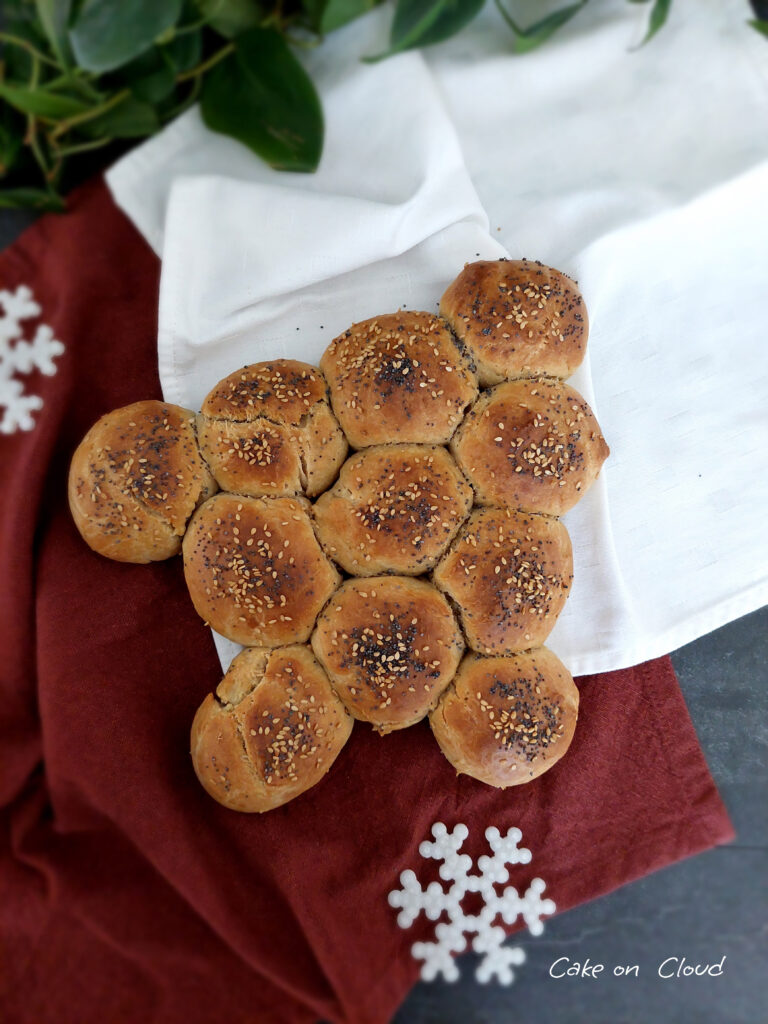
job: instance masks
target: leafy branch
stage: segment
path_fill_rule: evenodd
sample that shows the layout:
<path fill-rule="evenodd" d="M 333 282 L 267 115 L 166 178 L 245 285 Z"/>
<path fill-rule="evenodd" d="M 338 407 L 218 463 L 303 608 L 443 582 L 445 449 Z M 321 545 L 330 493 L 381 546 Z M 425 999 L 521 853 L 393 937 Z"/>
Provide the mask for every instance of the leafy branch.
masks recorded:
<path fill-rule="evenodd" d="M 63 209 L 69 165 L 100 149 L 113 156 L 116 148 L 152 134 L 199 99 L 202 115 L 208 127 L 238 140 L 275 168 L 305 172 L 316 170 L 323 147 L 323 114 L 317 93 L 294 50 L 318 44 L 326 35 L 372 9 L 380 0 L 3 0 L 0 39 L 0 206 L 26 206 L 41 209 Z M 396 0 L 388 48 L 370 60 L 441 42 L 461 30 L 478 15 L 486 0 Z M 548 14 L 529 26 L 521 26 L 509 6 L 514 0 L 493 0 L 511 32 L 511 50 L 524 54 L 545 42 L 581 10 L 588 0 L 577 0 Z M 646 42 L 662 27 L 672 0 L 632 0 L 650 5 Z M 766 33 L 766 22 L 752 21 L 755 30 Z"/>

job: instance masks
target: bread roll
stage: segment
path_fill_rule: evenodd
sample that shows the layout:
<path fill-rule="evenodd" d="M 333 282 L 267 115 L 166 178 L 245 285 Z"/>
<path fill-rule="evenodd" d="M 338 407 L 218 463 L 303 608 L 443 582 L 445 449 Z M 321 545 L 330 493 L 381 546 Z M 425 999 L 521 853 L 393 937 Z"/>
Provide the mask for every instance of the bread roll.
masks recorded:
<path fill-rule="evenodd" d="M 468 645 L 483 654 L 506 655 L 540 646 L 552 630 L 569 594 L 573 576 L 572 546 L 567 530 L 560 521 L 528 513 L 515 512 L 505 508 L 476 508 L 433 573 L 434 583 L 456 603 Z"/>
<path fill-rule="evenodd" d="M 579 694 L 570 674 L 556 656 L 545 647 L 510 657 L 484 658 L 472 653 L 463 659 L 454 682 L 442 696 L 429 718 L 432 730 L 444 754 L 459 772 L 498 788 L 527 783 L 552 767 L 566 752 L 572 740 L 578 715 Z"/>
<path fill-rule="evenodd" d="M 498 260 L 469 263 L 445 292 L 440 303 L 440 312 L 474 357 L 481 386 L 488 386 L 513 377 L 550 375 L 563 378 L 571 375 L 584 358 L 588 334 L 587 312 L 582 296 L 574 282 L 561 272 L 530 260 Z"/>
<path fill-rule="evenodd" d="M 198 426 L 201 449 L 222 489 L 252 496 L 274 496 L 286 494 L 319 494 L 332 483 L 347 453 L 347 443 L 328 402 L 326 383 L 319 370 L 306 363 L 285 359 L 253 364 L 231 374 L 216 385 L 204 400 Z"/>
<path fill-rule="evenodd" d="M 194 769 L 201 784 L 215 800 L 236 811 L 265 812 L 288 802 L 315 785 L 326 774 L 349 737 L 354 724 L 308 647 L 296 645 L 272 650 L 261 648 L 248 648 L 236 657 L 214 695 L 208 694 L 194 717 L 191 733 L 191 752 Z"/>
<path fill-rule="evenodd" d="M 454 437 L 451 447 L 457 462 L 472 484 L 478 504 L 506 505 L 513 508 L 559 516 L 571 508 L 594 482 L 609 451 L 593 412 L 580 394 L 565 383 L 539 379 L 505 382 L 481 394 Z"/>
<path fill-rule="evenodd" d="M 427 583 L 407 577 L 382 576 L 346 581 L 320 615 L 312 641 L 314 652 L 326 670 L 337 693 L 353 716 L 372 725 L 382 734 L 411 725 L 423 718 L 452 679 L 464 648 L 460 632 L 447 600 Z"/>
<path fill-rule="evenodd" d="M 308 501 L 297 498 L 251 498 L 221 493 L 202 505 L 193 518 L 183 542 L 184 572 L 195 610 L 219 633 L 246 646 L 274 647 L 308 641 L 317 615 L 337 586 L 341 577 L 321 550 L 310 521 Z"/>
<path fill-rule="evenodd" d="M 87 544 L 96 552 L 119 561 L 141 563 L 165 559 L 179 552 L 188 519 L 198 504 L 215 492 L 216 485 L 199 452 L 194 432 L 194 414 L 178 406 L 158 401 L 141 401 L 116 410 L 102 417 L 88 432 L 76 450 L 70 466 L 68 489 L 69 504 L 75 524 Z"/>
<path fill-rule="evenodd" d="M 333 409 L 351 445 L 356 448 L 392 442 L 442 444 L 450 440 L 466 409 L 477 395 L 477 381 L 469 359 L 441 320 L 427 313 L 403 312 L 383 315 L 354 325 L 331 343 L 321 358 L 320 365 L 329 382 Z"/>
<path fill-rule="evenodd" d="M 371 447 L 351 457 L 344 465 L 336 485 L 317 500 L 313 510 L 319 539 L 325 550 L 348 573 L 359 576 L 370 576 L 388 572 L 407 575 L 418 575 L 432 568 L 468 514 L 473 498 L 472 490 L 448 452 L 442 447 L 405 444 Z"/>

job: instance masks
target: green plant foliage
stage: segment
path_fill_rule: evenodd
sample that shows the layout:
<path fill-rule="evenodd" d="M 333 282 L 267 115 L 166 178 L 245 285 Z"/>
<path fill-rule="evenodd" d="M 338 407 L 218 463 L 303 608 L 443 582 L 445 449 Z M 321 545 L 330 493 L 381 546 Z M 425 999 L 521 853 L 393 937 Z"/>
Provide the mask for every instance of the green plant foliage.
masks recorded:
<path fill-rule="evenodd" d="M 484 0 L 397 0 L 390 38 L 390 46 L 386 52 L 368 60 L 378 60 L 396 53 L 441 42 L 456 34 L 478 15 L 484 4 Z"/>
<path fill-rule="evenodd" d="M 272 28 L 254 28 L 237 37 L 233 51 L 206 77 L 201 98 L 201 112 L 207 127 L 238 139 L 276 169 L 304 172 L 316 170 L 322 152 L 323 124 L 321 105 L 313 84 L 279 32 Z"/>
<path fill-rule="evenodd" d="M 529 52 L 537 48 L 545 42 L 561 27 L 566 23 L 585 6 L 588 0 L 582 0 L 557 10 L 544 17 L 526 28 L 520 27 L 504 6 L 501 0 L 495 0 L 497 6 L 504 19 L 515 34 L 514 47 L 515 52 L 522 53 Z"/>
<path fill-rule="evenodd" d="M 146 51 L 156 39 L 175 25 L 181 12 L 181 0 L 104 0 L 84 0 L 69 30 L 69 37 L 78 65 L 87 71 L 100 72 L 114 70 Z"/>
<path fill-rule="evenodd" d="M 376 4 L 377 0 L 320 0 L 316 5 L 319 9 L 318 13 L 317 28 L 320 33 L 325 35 L 347 24 L 361 15 L 373 9 Z"/>
<path fill-rule="evenodd" d="M 323 143 L 323 114 L 315 88 L 296 55 L 297 49 L 321 43 L 324 37 L 371 10 L 383 0 L 0 0 L 0 206 L 62 210 L 61 177 L 68 163 L 115 140 L 145 138 L 199 99 L 206 125 L 239 141 L 277 170 L 312 172 L 320 161 Z M 440 43 L 464 29 L 480 12 L 486 0 L 395 0 L 388 49 L 372 61 L 411 49 Z M 556 0 L 534 24 L 520 26 L 514 9 L 518 0 L 493 0 L 510 29 L 510 51 L 523 54 L 544 44 L 589 1 L 577 0 L 553 10 Z M 646 43 L 662 28 L 673 0 L 628 0 L 649 5 Z M 748 22 L 756 31 L 768 36 L 768 22 L 757 19 Z"/>

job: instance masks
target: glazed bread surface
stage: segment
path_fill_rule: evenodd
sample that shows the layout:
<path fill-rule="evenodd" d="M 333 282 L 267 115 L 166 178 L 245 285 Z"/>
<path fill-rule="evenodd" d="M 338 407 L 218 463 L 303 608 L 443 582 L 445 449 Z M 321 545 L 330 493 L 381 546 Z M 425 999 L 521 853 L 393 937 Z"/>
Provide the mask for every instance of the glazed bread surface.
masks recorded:
<path fill-rule="evenodd" d="M 399 442 L 443 444 L 449 441 L 469 405 L 477 395 L 477 380 L 466 352 L 439 318 L 423 312 L 402 312 L 382 315 L 354 325 L 333 340 L 322 356 L 320 365 L 329 383 L 333 409 L 352 447 L 360 449 L 371 445 Z"/>
<path fill-rule="evenodd" d="M 326 552 L 348 573 L 359 576 L 371 576 L 387 572 L 417 576 L 432 568 L 468 514 L 472 503 L 472 490 L 449 453 L 442 447 L 411 444 L 369 447 L 348 459 L 335 486 L 316 501 L 313 510 L 318 536 Z"/>
<path fill-rule="evenodd" d="M 191 753 L 194 770 L 203 787 L 215 800 L 234 811 L 265 812 L 288 802 L 318 783 L 332 765 L 352 732 L 353 721 L 332 689 L 326 675 L 307 646 L 297 645 L 277 649 L 249 648 L 237 655 L 214 695 L 208 694 L 196 713 L 191 730 Z"/>
<path fill-rule="evenodd" d="M 539 646 L 546 640 L 566 602 L 573 579 L 573 558 L 571 541 L 565 526 L 557 520 L 530 513 L 516 512 L 506 508 L 476 508 L 433 573 L 434 583 L 451 598 L 458 609 L 468 645 L 483 654 L 507 655 Z"/>
<path fill-rule="evenodd" d="M 105 414 L 88 432 L 74 453 L 69 472 L 68 497 L 73 520 L 86 543 L 95 551 L 114 560 L 141 563 L 164 559 L 178 553 L 188 520 L 198 505 L 216 491 L 216 485 L 199 451 L 195 435 L 194 413 L 175 405 L 151 400 L 138 402 Z"/>
<path fill-rule="evenodd" d="M 529 782 L 551 768 L 566 752 L 572 740 L 578 716 L 579 693 L 570 674 L 560 660 L 544 646 L 533 651 L 508 657 L 482 657 L 472 652 L 463 659 L 453 683 L 444 693 L 430 716 L 430 725 L 443 753 L 457 770 L 491 786 L 503 788 Z"/>
<path fill-rule="evenodd" d="M 465 647 L 453 613 L 445 597 L 428 583 L 408 577 L 381 576 L 346 581 L 333 596 L 319 618 L 312 640 L 313 650 L 328 674 L 334 688 L 353 717 L 372 724 L 381 734 L 412 725 L 426 715 L 453 677 Z"/>
<path fill-rule="evenodd" d="M 597 477 L 609 451 L 593 412 L 580 394 L 565 383 L 545 378 L 504 382 L 482 393 L 468 414 L 452 441 L 451 449 L 458 464 L 473 485 L 477 505 L 498 505 L 560 517 L 578 502 Z"/>
<path fill-rule="evenodd" d="M 183 542 L 184 574 L 195 609 L 219 634 L 246 646 L 275 647 L 308 641 L 318 613 L 339 584 L 340 576 L 322 551 L 313 531 L 307 499 L 287 497 L 257 498 L 220 493 L 201 506 L 193 518 Z"/>
<path fill-rule="evenodd" d="M 222 490 L 254 496 L 305 494 L 312 496 L 325 490 L 333 481 L 347 453 L 347 443 L 329 404 L 325 379 L 318 368 L 295 360 L 284 359 L 252 364 L 234 372 L 217 384 L 205 398 L 198 420 L 198 433 L 201 449 Z"/>
<path fill-rule="evenodd" d="M 576 284 L 562 272 L 531 260 L 498 260 L 469 263 L 448 288 L 441 299 L 440 312 L 457 336 L 467 347 L 476 363 L 480 384 L 486 387 L 514 377 L 547 375 L 564 378 L 572 374 L 584 358 L 589 328 L 585 304 Z"/>

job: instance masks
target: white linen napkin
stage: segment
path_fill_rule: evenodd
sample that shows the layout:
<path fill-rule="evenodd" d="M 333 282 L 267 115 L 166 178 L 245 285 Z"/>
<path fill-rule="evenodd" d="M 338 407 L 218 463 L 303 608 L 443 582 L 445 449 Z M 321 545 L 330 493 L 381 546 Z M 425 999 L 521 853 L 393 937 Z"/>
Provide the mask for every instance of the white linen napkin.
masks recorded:
<path fill-rule="evenodd" d="M 356 58 L 383 48 L 387 15 L 381 9 L 335 34 L 310 59 L 329 129 L 321 168 L 315 176 L 276 174 L 234 142 L 206 131 L 194 110 L 115 166 L 107 178 L 118 202 L 163 256 L 159 326 L 159 364 L 165 398 L 196 409 L 213 383 L 240 364 L 285 355 L 316 361 L 326 344 L 353 321 L 400 307 L 434 309 L 442 290 L 468 259 L 500 256 L 502 238 L 513 255 L 540 257 L 578 276 L 590 311 L 594 389 L 588 362 L 571 381 L 595 407 L 613 452 L 600 481 L 565 519 L 575 548 L 575 588 L 549 642 L 575 675 L 618 668 L 663 654 L 768 600 L 768 549 L 765 530 L 765 366 L 759 330 L 768 259 L 767 164 L 746 177 L 689 199 L 768 157 L 768 144 L 756 133 L 756 110 L 765 115 L 766 85 L 742 57 L 743 39 L 722 40 L 720 7 L 697 20 L 695 62 L 669 50 L 686 44 L 674 22 L 643 52 L 643 87 L 634 94 L 624 31 L 633 26 L 600 8 L 582 36 L 571 26 L 539 53 L 516 59 L 504 50 L 492 11 L 429 59 L 411 53 L 368 67 Z M 700 100 L 731 111 L 714 140 L 698 138 L 695 149 L 705 168 L 682 175 L 691 140 L 674 136 L 681 124 L 701 128 Z M 650 120 L 675 82 L 672 65 L 692 74 L 713 63 L 724 72 L 674 93 L 678 112 L 672 132 Z M 635 104 L 634 120 L 647 142 L 629 148 L 616 95 Z M 575 111 L 570 89 L 589 78 L 589 106 Z M 477 183 L 496 227 L 492 233 L 473 184 Z M 237 648 L 217 639 L 224 666 Z M 512 87 L 522 73 L 526 91 L 521 101 Z"/>

